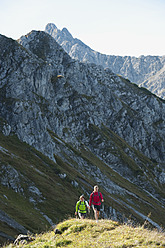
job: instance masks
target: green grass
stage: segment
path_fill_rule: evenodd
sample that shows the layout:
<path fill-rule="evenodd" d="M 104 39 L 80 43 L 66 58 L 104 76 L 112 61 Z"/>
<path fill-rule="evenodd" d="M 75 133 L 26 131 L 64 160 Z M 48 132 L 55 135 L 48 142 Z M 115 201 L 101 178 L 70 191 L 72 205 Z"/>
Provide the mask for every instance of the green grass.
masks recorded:
<path fill-rule="evenodd" d="M 154 248 L 158 247 L 161 248 L 165 247 L 165 233 L 159 232 L 156 230 L 152 230 L 146 229 L 142 226 L 133 227 L 129 225 L 125 224 L 121 224 L 110 220 L 102 220 L 101 218 L 97 224 L 94 220 L 87 219 L 83 220 L 73 219 L 69 219 L 65 221 L 58 224 L 56 228 L 60 230 L 63 234 L 55 234 L 54 230 L 44 233 L 35 236 L 35 240 L 28 244 L 18 245 L 17 247 L 33 248 L 37 247 L 44 248 L 56 247 L 85 248 L 93 247 L 100 248 L 127 248 L 131 247 L 138 248 L 138 247 L 145 248 Z M 11 244 L 9 245 L 3 247 L 5 248 L 11 248 L 15 246 Z"/>

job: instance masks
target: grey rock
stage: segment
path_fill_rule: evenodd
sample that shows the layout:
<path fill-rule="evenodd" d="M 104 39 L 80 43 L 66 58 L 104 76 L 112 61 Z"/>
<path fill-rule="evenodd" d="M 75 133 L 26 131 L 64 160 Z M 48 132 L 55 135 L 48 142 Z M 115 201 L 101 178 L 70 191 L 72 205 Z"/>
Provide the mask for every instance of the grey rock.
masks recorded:
<path fill-rule="evenodd" d="M 14 245 L 18 245 L 22 244 L 22 245 L 32 241 L 36 238 L 33 237 L 28 235 L 19 234 L 17 238 L 15 239 L 14 244 Z"/>
<path fill-rule="evenodd" d="M 19 174 L 12 166 L 8 165 L 6 166 L 2 165 L 1 168 L 0 174 L 1 178 L 0 176 L 0 181 L 2 185 L 12 189 L 16 192 L 23 193 L 23 188 L 21 186 L 21 182 L 19 176 Z"/>
<path fill-rule="evenodd" d="M 141 87 L 145 87 L 153 93 L 162 98 L 165 98 L 165 56 L 143 56 L 138 57 L 130 56 L 125 56 L 105 55 L 93 50 L 77 38 L 73 38 L 69 31 L 64 28 L 60 31 L 54 24 L 50 23 L 45 26 L 45 32 L 51 35 L 64 49 L 72 58 L 86 63 L 93 63 L 104 66 L 104 68 L 109 67 L 113 72 L 122 76 L 137 84 Z"/>
<path fill-rule="evenodd" d="M 13 227 L 14 228 L 18 231 L 24 234 L 26 234 L 28 230 L 14 220 L 7 215 L 4 211 L 0 210 L 0 221 L 7 223 L 8 225 Z"/>
<path fill-rule="evenodd" d="M 11 130 L 11 126 L 7 124 L 8 125 L 4 125 L 3 128 L 3 130 L 2 131 L 5 136 L 8 136 L 10 134 Z"/>
<path fill-rule="evenodd" d="M 44 200 L 44 199 L 41 192 L 40 191 L 34 184 L 34 183 L 27 178 L 15 169 L 10 165 L 3 165 L 1 166 L 0 175 L 0 182 L 2 185 L 7 187 L 11 189 L 17 193 L 21 193 L 23 196 L 25 188 L 28 193 L 30 202 L 33 202 L 33 204 L 36 204 L 36 202 L 43 202 Z"/>

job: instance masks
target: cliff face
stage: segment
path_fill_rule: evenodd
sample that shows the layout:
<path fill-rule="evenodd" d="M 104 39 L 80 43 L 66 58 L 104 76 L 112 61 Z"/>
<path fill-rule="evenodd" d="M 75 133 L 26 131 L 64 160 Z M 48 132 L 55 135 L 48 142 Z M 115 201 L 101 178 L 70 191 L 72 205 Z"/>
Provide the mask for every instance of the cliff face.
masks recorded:
<path fill-rule="evenodd" d="M 20 140 L 25 142 L 50 158 L 58 168 L 65 169 L 65 173 L 58 173 L 58 177 L 65 181 L 70 176 L 70 185 L 78 194 L 82 191 L 89 195 L 94 184 L 98 183 L 106 199 L 106 210 L 105 215 L 117 218 L 123 214 L 127 216 L 131 214 L 138 220 L 144 220 L 150 211 L 153 217 L 149 221 L 155 226 L 164 225 L 164 210 L 163 206 L 165 197 L 164 193 L 165 157 L 165 105 L 163 100 L 123 78 L 116 75 L 110 70 L 94 64 L 84 64 L 72 59 L 53 38 L 44 32 L 33 31 L 27 35 L 20 38 L 19 43 L 0 35 L 0 110 L 0 127 L 3 135 L 7 137 L 16 134 Z M 47 208 L 46 213 L 48 217 L 54 220 L 52 215 Z M 38 186 L 41 197 L 44 189 Z M 6 171 L 6 182 L 11 181 Z M 11 184 L 5 183 L 4 187 L 11 188 Z M 1 169 L 8 171 L 5 166 Z M 39 196 L 36 201 L 41 201 Z M 30 185 L 35 187 L 36 183 Z M 44 206 L 41 211 L 44 212 Z"/>
<path fill-rule="evenodd" d="M 142 56 L 138 57 L 126 56 L 120 56 L 108 55 L 102 54 L 93 50 L 81 41 L 77 39 L 72 37 L 72 36 L 66 28 L 59 30 L 55 25 L 50 23 L 46 25 L 45 31 L 53 37 L 64 49 L 71 57 L 82 62 L 93 63 L 101 65 L 105 68 L 107 67 L 111 69 L 115 73 L 121 75 L 125 78 L 127 78 L 131 81 L 142 87 L 146 88 L 153 93 L 162 98 L 165 98 L 165 56 Z"/>

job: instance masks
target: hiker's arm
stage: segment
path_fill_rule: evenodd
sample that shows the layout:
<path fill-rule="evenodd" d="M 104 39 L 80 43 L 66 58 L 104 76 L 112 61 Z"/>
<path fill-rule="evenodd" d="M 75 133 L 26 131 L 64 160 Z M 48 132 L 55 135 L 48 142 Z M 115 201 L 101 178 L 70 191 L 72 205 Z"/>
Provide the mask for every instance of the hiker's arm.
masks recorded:
<path fill-rule="evenodd" d="M 85 200 L 87 208 L 90 209 L 90 207 L 87 200 L 86 202 Z"/>
<path fill-rule="evenodd" d="M 75 216 L 77 214 L 78 210 L 79 202 L 76 203 L 76 207 Z"/>
<path fill-rule="evenodd" d="M 92 194 L 90 195 L 89 204 L 89 209 L 91 207 L 92 201 Z"/>
<path fill-rule="evenodd" d="M 101 191 L 100 193 L 101 201 L 104 202 L 104 201 Z"/>

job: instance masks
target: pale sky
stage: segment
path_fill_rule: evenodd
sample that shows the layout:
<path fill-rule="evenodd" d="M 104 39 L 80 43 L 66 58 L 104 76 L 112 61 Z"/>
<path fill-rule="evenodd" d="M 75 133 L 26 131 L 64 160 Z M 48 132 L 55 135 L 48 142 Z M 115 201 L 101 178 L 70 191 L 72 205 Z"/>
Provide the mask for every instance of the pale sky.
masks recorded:
<path fill-rule="evenodd" d="M 119 55 L 123 56 L 128 55 L 134 56 L 147 55 L 165 55 L 165 0 L 0 0 L 0 34 L 16 39 L 17 39 L 33 30 L 44 30 L 47 23 L 53 23 L 60 29 L 66 27 L 74 38 L 78 38 L 94 50 L 105 54 L 114 55 Z"/>

